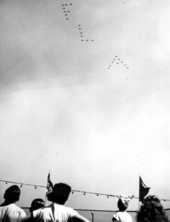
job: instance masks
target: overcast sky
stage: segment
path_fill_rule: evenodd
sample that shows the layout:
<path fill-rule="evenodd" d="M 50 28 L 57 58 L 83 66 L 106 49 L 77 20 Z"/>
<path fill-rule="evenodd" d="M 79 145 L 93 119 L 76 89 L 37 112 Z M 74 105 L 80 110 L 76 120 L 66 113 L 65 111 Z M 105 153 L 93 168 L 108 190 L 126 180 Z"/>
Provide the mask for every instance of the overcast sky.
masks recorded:
<path fill-rule="evenodd" d="M 156 194 L 161 198 L 170 199 L 170 169 L 169 165 L 170 153 L 169 147 L 170 119 L 170 65 L 169 61 L 170 57 L 170 2 L 166 0 L 95 0 L 49 0 L 1 0 L 0 5 L 0 138 L 1 143 L 0 168 L 0 179 L 44 185 L 50 168 L 52 182 L 65 182 L 70 184 L 73 189 L 95 192 L 138 196 L 138 179 L 140 174 L 146 184 L 151 187 L 150 193 Z M 110 209 L 116 209 L 115 199 L 87 195 L 73 194 L 69 201 L 70 205 L 77 208 Z M 44 197 L 45 190 L 31 188 L 24 186 L 20 204 L 28 206 L 34 197 Z M 1 203 L 6 185 L 1 182 Z M 131 209 L 137 209 L 138 205 L 136 201 L 132 200 Z M 165 205 L 170 206 L 169 201 Z"/>

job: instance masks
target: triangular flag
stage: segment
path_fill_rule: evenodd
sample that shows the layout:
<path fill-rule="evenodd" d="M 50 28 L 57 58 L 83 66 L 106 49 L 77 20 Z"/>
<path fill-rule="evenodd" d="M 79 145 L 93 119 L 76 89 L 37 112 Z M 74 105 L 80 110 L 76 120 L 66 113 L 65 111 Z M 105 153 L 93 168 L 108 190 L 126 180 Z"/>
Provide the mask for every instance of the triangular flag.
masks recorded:
<path fill-rule="evenodd" d="M 53 189 L 53 184 L 50 178 L 50 173 L 48 173 L 47 180 L 47 191 L 48 189 L 47 194 L 51 192 Z"/>
<path fill-rule="evenodd" d="M 147 187 L 144 183 L 141 177 L 139 177 L 139 201 L 143 202 L 144 198 L 148 193 L 150 189 L 150 187 Z"/>

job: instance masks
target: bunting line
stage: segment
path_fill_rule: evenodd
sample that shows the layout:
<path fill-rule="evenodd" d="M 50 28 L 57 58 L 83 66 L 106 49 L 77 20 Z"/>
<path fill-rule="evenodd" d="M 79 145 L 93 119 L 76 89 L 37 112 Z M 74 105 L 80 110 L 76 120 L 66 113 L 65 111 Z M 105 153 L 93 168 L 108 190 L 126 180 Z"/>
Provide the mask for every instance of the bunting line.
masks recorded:
<path fill-rule="evenodd" d="M 10 181 L 4 180 L 0 180 L 0 182 L 3 182 L 7 184 L 9 183 L 12 184 L 16 184 L 20 185 L 21 188 L 23 185 L 35 187 L 35 190 L 37 187 L 44 188 L 48 188 L 45 186 L 33 184 L 24 183 L 20 182 L 22 183 L 18 182 Z"/>
<path fill-rule="evenodd" d="M 71 194 L 77 193 L 81 193 L 85 195 L 88 194 L 99 196 L 106 196 L 107 198 L 111 197 L 115 198 L 119 198 L 123 196 L 121 195 L 108 194 L 102 193 L 92 192 L 86 191 L 74 190 L 70 191 L 73 193 Z M 30 186 L 35 188 L 35 189 L 39 188 L 43 188 L 47 189 L 47 186 L 40 185 L 36 184 L 31 184 L 27 183 L 17 182 L 13 181 L 5 180 L 0 179 L 0 182 L 3 182 L 7 184 L 9 183 L 10 184 L 16 184 L 21 186 L 19 187 L 26 186 Z M 140 198 L 133 195 L 129 196 L 128 197 L 128 198 L 133 199 L 138 199 Z M 170 199 L 161 199 L 159 200 L 166 201 L 170 201 Z"/>
<path fill-rule="evenodd" d="M 72 190 L 72 194 L 74 194 L 74 192 L 81 193 L 85 194 L 84 195 L 88 194 L 92 194 L 98 196 L 106 196 L 107 198 L 112 197 L 114 197 L 119 198 L 123 196 L 121 195 L 107 194 L 102 193 L 90 192 L 86 191 Z M 132 196 L 128 196 L 128 198 L 133 199 L 138 199 L 138 197 L 135 197 L 133 194 Z"/>

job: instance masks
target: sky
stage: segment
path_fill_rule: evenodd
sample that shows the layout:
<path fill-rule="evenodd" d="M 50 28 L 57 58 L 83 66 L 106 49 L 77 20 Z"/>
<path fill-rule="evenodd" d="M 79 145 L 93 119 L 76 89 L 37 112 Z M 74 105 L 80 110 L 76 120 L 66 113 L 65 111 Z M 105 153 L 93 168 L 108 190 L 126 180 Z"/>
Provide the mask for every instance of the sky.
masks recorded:
<path fill-rule="evenodd" d="M 168 0 L 157 1 L 149 0 L 100 0 L 94 1 L 86 0 L 40 0 L 0 0 L 0 7 L 0 130 L 1 152 L 0 160 L 1 164 L 0 173 L 0 179 L 33 184 L 46 185 L 49 169 L 53 183 L 62 182 L 70 184 L 72 189 L 86 191 L 121 195 L 138 196 L 139 188 L 139 174 L 150 188 L 150 194 L 155 194 L 164 199 L 170 199 L 169 187 L 170 181 L 170 168 L 168 163 L 170 156 L 169 146 L 170 120 L 170 79 L 169 75 L 170 67 L 169 61 L 170 55 L 170 17 L 169 13 L 170 4 Z M 67 204 L 75 208 L 84 209 L 93 209 L 116 210 L 116 198 L 109 198 L 92 195 L 72 194 Z M 45 196 L 46 189 L 23 186 L 21 198 L 18 204 L 22 206 L 29 206 L 33 198 Z M 3 202 L 3 194 L 8 185 L 1 182 L 0 201 Z M 138 210 L 138 201 L 132 198 L 130 210 Z M 170 202 L 166 201 L 163 206 L 170 207 Z"/>

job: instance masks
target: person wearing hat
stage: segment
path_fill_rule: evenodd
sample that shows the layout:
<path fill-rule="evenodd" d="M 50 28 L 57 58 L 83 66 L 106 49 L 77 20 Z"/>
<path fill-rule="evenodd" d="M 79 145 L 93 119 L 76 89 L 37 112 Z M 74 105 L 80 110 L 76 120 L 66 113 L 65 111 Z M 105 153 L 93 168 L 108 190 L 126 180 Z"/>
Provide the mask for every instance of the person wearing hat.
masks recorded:
<path fill-rule="evenodd" d="M 88 220 L 82 216 L 75 210 L 69 207 L 64 206 L 65 202 L 67 201 L 71 191 L 71 187 L 68 185 L 64 183 L 59 183 L 55 184 L 51 192 L 48 193 L 47 196 L 48 201 L 53 202 L 48 206 L 44 207 L 37 210 L 33 211 L 32 216 L 32 221 L 41 222 L 66 222 L 74 220 L 76 222 L 89 222 L 89 220 Z"/>
<path fill-rule="evenodd" d="M 4 197 L 5 201 L 0 205 L 0 222 L 2 221 L 5 222 L 17 222 L 26 217 L 26 215 L 25 211 L 21 209 L 21 208 L 16 205 L 16 202 L 19 201 L 20 196 L 21 192 L 19 187 L 17 185 L 13 185 L 11 186 L 5 190 Z"/>
<path fill-rule="evenodd" d="M 112 221 L 115 222 L 117 221 L 122 222 L 133 222 L 131 215 L 127 212 L 126 211 L 129 206 L 130 199 L 127 197 L 120 197 L 117 203 L 117 204 L 119 211 L 114 214 L 112 218 Z"/>

